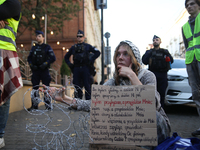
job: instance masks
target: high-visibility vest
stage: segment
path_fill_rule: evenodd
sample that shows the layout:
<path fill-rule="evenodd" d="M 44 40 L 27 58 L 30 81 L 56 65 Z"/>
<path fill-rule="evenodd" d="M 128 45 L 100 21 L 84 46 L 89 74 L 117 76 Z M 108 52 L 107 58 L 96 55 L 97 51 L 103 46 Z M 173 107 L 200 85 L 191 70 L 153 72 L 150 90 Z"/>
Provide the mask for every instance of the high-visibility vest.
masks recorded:
<path fill-rule="evenodd" d="M 192 34 L 191 28 L 189 22 L 185 23 L 183 27 L 183 32 L 185 36 L 188 43 L 188 48 L 186 50 L 185 58 L 185 62 L 186 64 L 190 64 L 193 60 L 194 58 L 194 54 L 196 58 L 199 62 L 200 60 L 200 13 L 199 13 L 196 18 L 195 21 L 194 33 Z"/>
<path fill-rule="evenodd" d="M 19 22 L 19 19 L 18 21 L 12 18 L 7 19 L 4 21 L 7 21 L 9 24 L 4 27 L 5 28 L 0 29 L 0 49 L 15 51 L 16 51 L 16 44 L 15 40 L 17 35 L 17 31 Z M 7 0 L 0 0 L 0 5 L 2 4 Z"/>

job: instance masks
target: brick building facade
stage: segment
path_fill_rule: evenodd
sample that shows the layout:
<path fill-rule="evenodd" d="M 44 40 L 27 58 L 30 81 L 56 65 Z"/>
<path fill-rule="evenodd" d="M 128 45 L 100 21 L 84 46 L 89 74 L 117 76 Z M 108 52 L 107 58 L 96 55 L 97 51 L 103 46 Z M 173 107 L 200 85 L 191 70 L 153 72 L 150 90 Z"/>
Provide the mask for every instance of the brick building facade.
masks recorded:
<path fill-rule="evenodd" d="M 80 1 L 76 0 L 76 2 L 80 4 L 81 10 L 77 13 L 77 17 L 73 17 L 72 19 L 68 21 L 64 21 L 64 25 L 61 32 L 57 35 L 48 33 L 46 37 L 47 42 L 52 48 L 53 49 L 56 56 L 56 62 L 54 62 L 53 67 L 58 73 L 58 78 L 59 78 L 60 70 L 64 56 L 67 52 L 68 49 L 73 45 L 77 43 L 77 39 L 76 36 L 78 29 L 80 29 L 84 31 L 86 39 L 86 42 L 96 47 L 101 51 L 101 27 L 100 18 L 98 10 L 95 9 L 95 0 L 82 0 Z M 29 29 L 26 29 L 24 33 L 19 38 L 18 36 L 16 41 L 18 49 L 21 49 L 29 51 L 33 42 L 34 40 L 35 42 L 35 35 L 34 31 L 30 31 Z M 101 54 L 100 57 L 96 60 L 95 64 L 97 72 L 95 79 L 98 82 L 102 81 L 101 80 Z M 47 22 L 47 27 L 48 25 L 48 20 Z M 19 29 L 20 31 L 20 26 Z"/>

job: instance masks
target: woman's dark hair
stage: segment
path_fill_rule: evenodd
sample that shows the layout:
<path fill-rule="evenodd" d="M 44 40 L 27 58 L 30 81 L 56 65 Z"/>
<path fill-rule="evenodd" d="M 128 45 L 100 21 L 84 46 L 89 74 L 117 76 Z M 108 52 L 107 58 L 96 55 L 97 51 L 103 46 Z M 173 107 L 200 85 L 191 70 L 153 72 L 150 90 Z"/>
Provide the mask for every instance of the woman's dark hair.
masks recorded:
<path fill-rule="evenodd" d="M 200 1 L 199 0 L 195 0 L 195 1 L 200 7 Z M 187 2 L 191 0 L 185 0 L 185 7 L 186 9 Z"/>

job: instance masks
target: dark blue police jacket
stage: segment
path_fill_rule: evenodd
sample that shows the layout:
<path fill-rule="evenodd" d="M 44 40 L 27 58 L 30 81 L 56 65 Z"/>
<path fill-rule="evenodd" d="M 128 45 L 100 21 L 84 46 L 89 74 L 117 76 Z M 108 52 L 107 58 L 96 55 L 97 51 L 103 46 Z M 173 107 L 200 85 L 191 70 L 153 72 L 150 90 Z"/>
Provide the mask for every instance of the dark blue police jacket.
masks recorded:
<path fill-rule="evenodd" d="M 49 63 L 47 64 L 49 65 L 55 61 L 56 59 L 55 55 L 52 48 L 51 49 L 50 45 L 46 44 L 42 43 L 44 44 L 39 45 L 39 44 L 34 45 L 36 46 L 32 46 L 31 50 L 28 57 L 28 63 L 30 64 L 37 65 L 32 63 L 34 63 L 33 60 L 33 56 L 35 52 L 36 54 L 36 50 L 38 46 L 43 49 L 45 53 L 44 56 L 45 54 L 45 59 L 43 63 L 45 62 Z"/>
<path fill-rule="evenodd" d="M 74 64 L 71 63 L 69 59 L 71 55 L 75 56 L 76 55 L 76 51 L 75 51 L 78 44 L 73 45 L 66 54 L 64 60 L 65 58 L 65 62 L 67 63 L 71 70 L 73 70 L 74 67 L 84 65 L 88 65 L 94 63 L 95 59 L 99 57 L 100 53 L 100 51 L 96 48 L 92 46 L 89 44 L 83 42 L 82 45 L 83 43 L 83 49 L 84 49 L 82 53 L 83 56 L 85 56 L 83 60 L 79 61 L 81 60 L 77 61 L 74 58 Z M 93 53 L 94 55 L 91 57 L 89 57 L 89 53 Z"/>

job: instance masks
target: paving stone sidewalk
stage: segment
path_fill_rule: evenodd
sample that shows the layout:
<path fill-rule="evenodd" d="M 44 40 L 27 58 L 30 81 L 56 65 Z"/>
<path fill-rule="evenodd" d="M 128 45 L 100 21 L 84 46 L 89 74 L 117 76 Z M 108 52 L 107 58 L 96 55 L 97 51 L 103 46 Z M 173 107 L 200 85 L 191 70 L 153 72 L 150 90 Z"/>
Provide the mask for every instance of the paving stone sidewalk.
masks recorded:
<path fill-rule="evenodd" d="M 88 128 L 87 124 L 84 124 L 84 119 L 88 120 L 87 119 L 89 113 L 80 111 L 72 110 L 68 110 L 67 108 L 63 108 L 64 112 L 57 108 L 53 108 L 55 109 L 46 113 L 50 116 L 45 115 L 47 114 L 39 115 L 36 113 L 31 114 L 24 110 L 12 113 L 9 115 L 8 122 L 6 128 L 6 132 L 4 137 L 6 145 L 2 150 L 20 150 L 43 149 L 39 146 L 45 145 L 45 140 L 49 140 L 49 143 L 53 139 L 53 143 L 56 138 L 60 144 L 59 140 L 69 146 L 67 142 L 73 143 L 73 141 L 64 141 L 64 138 L 62 138 L 62 134 L 68 137 L 73 137 L 75 131 L 88 131 L 89 126 Z M 200 118 L 199 118 L 195 107 L 189 106 L 175 106 L 171 107 L 167 107 L 166 112 L 170 120 L 172 130 L 171 135 L 173 132 L 177 132 L 179 136 L 184 137 L 182 138 L 187 138 L 191 137 L 191 132 L 195 130 L 200 127 Z M 89 145 L 88 144 L 88 136 L 80 135 L 79 144 L 77 149 L 81 148 L 81 150 L 87 150 Z M 46 129 L 49 134 L 45 134 L 41 131 Z M 44 108 L 42 105 L 39 109 L 43 110 Z M 72 120 L 77 120 L 73 124 L 69 124 L 74 121 Z M 40 131 L 43 133 L 36 133 L 36 131 Z M 50 122 L 47 126 L 47 122 Z"/>

